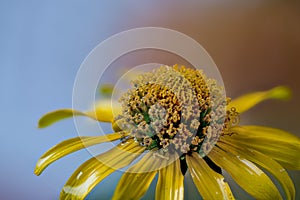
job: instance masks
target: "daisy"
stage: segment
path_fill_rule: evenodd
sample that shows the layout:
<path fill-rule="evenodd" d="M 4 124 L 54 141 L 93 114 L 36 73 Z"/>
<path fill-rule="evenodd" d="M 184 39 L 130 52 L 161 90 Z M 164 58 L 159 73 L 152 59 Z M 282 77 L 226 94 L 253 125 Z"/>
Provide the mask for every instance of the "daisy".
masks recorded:
<path fill-rule="evenodd" d="M 119 145 L 105 152 L 90 159 L 81 165 L 68 180 L 61 192 L 60 199 L 84 199 L 94 187 L 106 177 L 118 169 L 128 167 L 118 183 L 112 199 L 140 199 L 145 194 L 154 178 L 158 173 L 158 180 L 156 186 L 156 199 L 184 199 L 184 175 L 189 172 L 193 181 L 203 199 L 235 199 L 222 173 L 224 169 L 239 186 L 256 199 L 295 199 L 295 191 L 294 184 L 285 169 L 300 170 L 300 139 L 292 134 L 285 131 L 269 127 L 257 126 L 239 126 L 240 115 L 258 103 L 267 99 L 287 99 L 290 95 L 289 89 L 281 86 L 265 91 L 247 94 L 232 101 L 225 97 L 224 91 L 214 79 L 208 79 L 202 71 L 176 66 L 171 67 L 163 66 L 150 73 L 146 73 L 131 82 L 133 87 L 120 98 L 121 107 L 119 116 L 114 117 L 112 111 L 110 102 L 100 102 L 94 111 L 83 112 L 71 109 L 61 109 L 46 114 L 39 120 L 39 127 L 44 128 L 62 119 L 75 116 L 86 116 L 99 121 L 112 123 L 113 133 L 102 136 L 78 137 L 61 142 L 49 150 L 38 160 L 34 173 L 39 176 L 48 165 L 61 158 L 80 149 L 102 143 L 120 140 Z M 278 182 L 283 191 L 282 195 L 265 171 L 269 172 Z"/>

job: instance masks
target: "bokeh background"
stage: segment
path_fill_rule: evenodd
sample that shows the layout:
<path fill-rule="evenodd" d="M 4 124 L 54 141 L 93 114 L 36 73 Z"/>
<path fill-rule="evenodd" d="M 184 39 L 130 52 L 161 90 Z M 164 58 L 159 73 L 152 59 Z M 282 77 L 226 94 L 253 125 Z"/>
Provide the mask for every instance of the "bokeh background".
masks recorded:
<path fill-rule="evenodd" d="M 261 104 L 241 117 L 244 124 L 255 124 L 271 126 L 284 129 L 300 136 L 299 120 L 300 106 L 300 95 L 299 91 L 300 81 L 300 1 L 259 0 L 243 1 L 224 0 L 198 1 L 160 0 L 144 1 L 92 1 L 69 0 L 61 1 L 13 0 L 7 1 L 1 0 L 0 5 L 0 93 L 1 120 L 0 132 L 1 136 L 0 199 L 8 200 L 27 199 L 57 199 L 62 186 L 75 169 L 91 155 L 84 150 L 58 161 L 47 169 L 39 178 L 32 174 L 36 161 L 43 152 L 60 141 L 77 136 L 76 130 L 72 120 L 63 121 L 47 129 L 37 130 L 37 120 L 46 112 L 54 109 L 72 106 L 72 90 L 77 71 L 86 56 L 97 44 L 114 34 L 132 28 L 150 26 L 170 28 L 181 32 L 193 38 L 205 47 L 216 63 L 221 73 L 229 96 L 236 97 L 241 94 L 257 90 L 264 90 L 279 85 L 289 86 L 293 91 L 293 99 L 287 102 L 269 101 Z M 109 198 L 121 173 L 117 173 L 106 180 L 90 195 L 89 199 L 95 199 L 100 193 L 103 198 Z M 300 172 L 289 171 L 297 188 L 297 197 L 300 198 Z M 246 195 L 235 185 L 234 189 L 238 191 L 240 199 L 245 199 Z M 155 57 L 148 57 L 149 61 L 156 62 Z M 125 59 L 124 65 L 130 65 L 131 61 Z"/>

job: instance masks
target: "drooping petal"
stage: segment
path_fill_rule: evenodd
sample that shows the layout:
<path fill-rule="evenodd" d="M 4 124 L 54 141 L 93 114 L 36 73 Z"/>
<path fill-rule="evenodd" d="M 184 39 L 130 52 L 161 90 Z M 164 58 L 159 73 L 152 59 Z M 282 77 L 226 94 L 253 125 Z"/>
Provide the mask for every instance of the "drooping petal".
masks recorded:
<path fill-rule="evenodd" d="M 101 181 L 106 177 L 116 170 L 124 167 L 128 165 L 142 153 L 146 149 L 135 142 L 133 140 L 129 140 L 125 143 L 123 143 L 112 149 L 102 154 L 87 161 L 78 168 L 69 179 L 63 188 L 61 192 L 60 199 L 83 200 L 92 189 Z"/>
<path fill-rule="evenodd" d="M 279 164 L 275 161 L 267 156 L 255 150 L 243 148 L 243 147 L 236 146 L 225 141 L 223 142 L 219 142 L 218 145 L 219 146 L 226 151 L 230 152 L 236 155 L 239 155 L 250 161 L 255 163 L 255 164 L 259 165 L 271 173 L 278 181 L 281 185 L 285 192 L 287 199 L 295 199 L 295 190 L 294 185 L 288 174 L 284 168 Z"/>
<path fill-rule="evenodd" d="M 236 156 L 232 154 L 226 152 L 222 150 L 215 146 L 208 155 L 211 160 L 222 168 L 226 170 L 231 176 L 235 181 L 238 184 L 247 192 L 255 198 L 258 199 L 267 199 L 265 200 L 274 199 L 282 199 L 280 194 L 276 187 L 267 175 L 255 165 L 251 162 L 241 156 Z"/>
<path fill-rule="evenodd" d="M 156 200 L 164 199 L 165 200 L 183 200 L 184 196 L 184 177 L 181 172 L 180 165 L 180 161 L 181 160 L 177 159 L 176 160 L 170 163 L 169 163 L 164 167 L 159 170 L 159 174 L 158 181 L 156 187 Z"/>
<path fill-rule="evenodd" d="M 60 121 L 61 120 L 75 116 L 85 116 L 89 117 L 93 119 L 95 119 L 94 116 L 88 114 L 77 110 L 69 109 L 59 109 L 61 110 L 56 110 L 48 113 L 41 117 L 38 123 L 38 127 L 40 128 L 44 128 L 49 126 L 56 122 Z"/>
<path fill-rule="evenodd" d="M 136 164 L 129 168 L 122 176 L 118 184 L 114 193 L 113 200 L 126 199 L 139 199 L 145 194 L 157 172 L 159 165 L 160 164 L 158 159 L 154 157 L 152 152 L 149 152 Z"/>
<path fill-rule="evenodd" d="M 254 106 L 259 103 L 265 100 L 270 99 L 276 99 L 285 100 L 290 98 L 291 94 L 291 92 L 289 88 L 283 86 L 279 86 L 267 91 L 256 92 L 247 94 L 237 98 L 233 100 L 229 103 L 228 108 L 235 107 L 237 111 L 237 112 L 242 113 L 246 111 Z"/>
<path fill-rule="evenodd" d="M 123 132 L 119 132 L 117 133 L 109 134 L 101 136 L 83 137 L 78 137 L 66 140 L 54 146 L 41 156 L 36 165 L 35 171 L 33 172 L 37 175 L 40 175 L 46 167 L 55 161 L 69 154 L 84 148 L 87 147 L 105 142 L 107 142 L 117 140 L 124 136 L 128 135 L 127 133 Z"/>
<path fill-rule="evenodd" d="M 194 153 L 190 156 L 186 156 L 187 164 L 194 183 L 196 186 L 203 199 L 234 199 L 233 195 L 227 183 L 225 182 L 224 181 L 224 177 L 211 169 L 201 157 L 198 153 Z"/>
<path fill-rule="evenodd" d="M 50 112 L 41 117 L 38 123 L 38 127 L 40 128 L 44 128 L 49 126 L 56 122 L 57 122 L 64 119 L 76 116 L 85 116 L 90 118 L 96 120 L 103 122 L 112 122 L 114 117 L 115 116 L 121 112 L 121 108 L 120 107 L 117 103 L 113 103 L 109 100 L 102 100 L 96 103 L 94 110 L 84 112 L 72 109 L 61 109 Z"/>
<path fill-rule="evenodd" d="M 300 138 L 292 134 L 282 130 L 268 127 L 256 126 L 238 126 L 231 128 L 232 136 L 224 136 L 224 139 L 229 141 L 239 146 L 243 146 L 251 148 L 256 150 L 274 159 L 280 163 L 285 169 L 300 170 L 300 157 L 299 159 L 300 151 Z"/>

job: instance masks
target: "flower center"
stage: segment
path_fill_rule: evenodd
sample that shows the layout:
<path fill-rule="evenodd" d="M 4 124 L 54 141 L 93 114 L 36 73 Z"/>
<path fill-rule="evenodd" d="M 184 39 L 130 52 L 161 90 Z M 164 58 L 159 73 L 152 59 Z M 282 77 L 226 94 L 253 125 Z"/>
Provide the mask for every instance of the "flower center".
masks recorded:
<path fill-rule="evenodd" d="M 119 99 L 122 105 L 122 114 L 118 116 L 115 120 L 119 128 L 130 133 L 130 137 L 134 137 L 140 144 L 150 150 L 158 150 L 164 154 L 176 152 L 180 155 L 184 155 L 194 151 L 200 153 L 203 157 L 210 151 L 218 140 L 220 135 L 224 134 L 233 123 L 238 123 L 238 115 L 235 109 L 225 112 L 226 106 L 229 100 L 225 98 L 224 90 L 218 85 L 215 80 L 206 78 L 202 71 L 183 67 L 173 66 L 174 67 L 163 66 L 150 73 L 145 73 L 132 82 L 133 88 L 128 91 Z"/>

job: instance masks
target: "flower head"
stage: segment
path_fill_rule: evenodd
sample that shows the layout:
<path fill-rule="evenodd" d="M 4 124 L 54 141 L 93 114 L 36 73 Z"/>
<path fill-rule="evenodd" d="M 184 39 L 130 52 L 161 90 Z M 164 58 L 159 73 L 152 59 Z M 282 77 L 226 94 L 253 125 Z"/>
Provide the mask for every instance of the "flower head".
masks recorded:
<path fill-rule="evenodd" d="M 248 94 L 232 101 L 225 96 L 225 92 L 214 79 L 207 78 L 202 71 L 176 66 L 171 67 L 163 66 L 150 73 L 144 74 L 132 81 L 132 88 L 123 95 L 120 99 L 121 106 L 119 115 L 114 118 L 110 108 L 102 105 L 94 112 L 84 112 L 68 109 L 59 110 L 49 113 L 42 117 L 39 123 L 40 127 L 45 127 L 61 119 L 76 115 L 84 115 L 100 121 L 111 122 L 115 133 L 109 134 L 105 136 L 79 137 L 62 142 L 51 149 L 42 156 L 36 166 L 35 172 L 38 176 L 49 164 L 66 155 L 83 148 L 104 142 L 120 140 L 120 144 L 108 151 L 90 159 L 77 169 L 65 185 L 61 193 L 61 199 L 84 199 L 95 186 L 107 176 L 116 170 L 129 166 L 117 185 L 113 199 L 140 199 L 145 193 L 158 172 L 158 181 L 156 187 L 156 199 L 184 199 L 184 175 L 189 172 L 201 196 L 205 199 L 235 199 L 228 184 L 222 174 L 222 170 L 226 170 L 231 176 L 244 190 L 257 199 L 295 199 L 295 191 L 293 183 L 285 169 L 300 169 L 300 161 L 298 157 L 300 150 L 300 138 L 279 129 L 257 126 L 239 126 L 240 114 L 262 101 L 269 98 L 282 99 L 289 97 L 289 90 L 284 87 L 278 87 L 268 91 Z M 262 169 L 270 172 L 279 182 L 284 192 L 283 196 L 268 176 Z M 144 156 L 135 164 L 129 165 L 142 154 Z"/>

